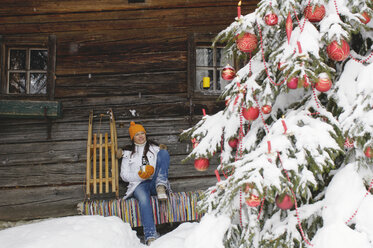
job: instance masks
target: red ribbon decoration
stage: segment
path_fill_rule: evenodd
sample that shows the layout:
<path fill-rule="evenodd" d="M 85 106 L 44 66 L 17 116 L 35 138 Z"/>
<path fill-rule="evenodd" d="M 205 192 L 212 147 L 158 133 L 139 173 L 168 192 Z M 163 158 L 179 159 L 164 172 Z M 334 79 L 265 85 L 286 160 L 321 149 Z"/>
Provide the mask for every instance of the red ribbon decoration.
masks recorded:
<path fill-rule="evenodd" d="M 299 53 L 302 53 L 302 50 L 301 45 L 299 41 L 297 41 L 297 45 L 298 47 Z"/>
<path fill-rule="evenodd" d="M 287 128 L 286 124 L 284 120 L 281 120 L 282 124 L 284 128 L 284 133 L 282 134 L 286 134 L 287 130 Z"/>
<path fill-rule="evenodd" d="M 215 173 L 216 177 L 218 182 L 222 181 L 221 180 L 218 170 L 216 168 Z"/>

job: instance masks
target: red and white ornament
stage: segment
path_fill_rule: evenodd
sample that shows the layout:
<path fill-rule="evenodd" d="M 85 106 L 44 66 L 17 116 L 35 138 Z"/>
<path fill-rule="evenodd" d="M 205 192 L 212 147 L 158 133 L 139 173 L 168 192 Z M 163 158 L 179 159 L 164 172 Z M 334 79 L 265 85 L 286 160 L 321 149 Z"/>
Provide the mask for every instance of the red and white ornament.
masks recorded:
<path fill-rule="evenodd" d="M 277 196 L 276 199 L 276 203 L 277 207 L 278 207 L 283 210 L 287 210 L 292 208 L 294 206 L 294 202 L 293 197 L 292 197 L 287 194 L 286 194 L 282 196 Z"/>
<path fill-rule="evenodd" d="M 206 171 L 208 169 L 209 165 L 209 159 L 205 158 L 197 158 L 199 159 L 195 159 L 194 164 L 195 169 L 198 171 Z"/>
<path fill-rule="evenodd" d="M 259 115 L 259 108 L 257 107 L 251 107 L 247 108 L 243 108 L 242 113 L 243 116 L 246 120 L 253 121 L 257 119 Z"/>
<path fill-rule="evenodd" d="M 365 149 L 364 153 L 367 158 L 372 158 L 373 156 L 373 150 L 371 146 L 369 146 Z"/>
<path fill-rule="evenodd" d="M 324 73 L 320 73 L 317 81 L 315 86 L 317 90 L 321 92 L 325 92 L 329 90 L 332 86 L 332 82 L 328 75 L 329 74 Z"/>
<path fill-rule="evenodd" d="M 327 52 L 330 59 L 337 61 L 341 61 L 345 60 L 348 56 L 350 52 L 350 48 L 348 44 L 345 40 L 342 40 L 340 45 L 337 41 L 335 41 L 331 42 L 327 47 Z"/>
<path fill-rule="evenodd" d="M 272 108 L 270 105 L 264 105 L 264 107 L 263 105 L 261 109 L 263 113 L 264 114 L 269 114 L 271 112 Z"/>
<path fill-rule="evenodd" d="M 261 201 L 261 199 L 255 194 L 257 194 L 255 188 L 254 190 L 254 186 L 250 183 L 247 183 L 245 188 L 244 191 L 248 195 L 245 199 L 246 204 L 251 207 L 256 207 L 260 205 Z"/>
<path fill-rule="evenodd" d="M 297 89 L 299 80 L 298 77 L 295 77 L 291 78 L 291 79 L 287 81 L 287 87 L 290 89 Z"/>
<path fill-rule="evenodd" d="M 273 26 L 277 24 L 278 22 L 278 17 L 277 15 L 273 13 L 270 13 L 266 15 L 264 19 L 265 19 L 265 23 L 270 26 Z"/>
<path fill-rule="evenodd" d="M 228 142 L 229 146 L 233 148 L 233 149 L 237 148 L 237 147 L 239 140 L 236 138 L 231 138 Z"/>
<path fill-rule="evenodd" d="M 221 76 L 224 80 L 230 81 L 230 80 L 234 79 L 235 75 L 236 77 L 235 69 L 231 66 L 229 64 L 227 65 L 222 69 Z"/>
<path fill-rule="evenodd" d="M 258 207 L 260 205 L 261 201 L 261 199 L 257 196 L 253 194 L 250 194 L 250 196 L 245 198 L 245 201 L 248 206 L 253 207 Z"/>
<path fill-rule="evenodd" d="M 354 140 L 349 138 L 350 137 L 346 137 L 344 144 L 344 148 L 347 150 L 354 148 Z"/>
<path fill-rule="evenodd" d="M 236 42 L 237 48 L 242 52 L 246 52 L 244 53 L 250 52 L 250 53 L 254 51 L 257 48 L 258 44 L 258 40 L 256 36 L 256 35 L 249 33 L 245 33 L 236 36 Z"/>
<path fill-rule="evenodd" d="M 322 20 L 324 18 L 325 14 L 325 9 L 324 5 L 318 5 L 314 6 L 307 6 L 305 9 L 304 13 L 307 19 L 311 22 L 318 22 Z"/>
<path fill-rule="evenodd" d="M 370 22 L 371 18 L 367 12 L 364 12 L 360 15 L 362 15 L 364 19 L 360 18 L 359 18 L 362 23 L 366 24 Z"/>

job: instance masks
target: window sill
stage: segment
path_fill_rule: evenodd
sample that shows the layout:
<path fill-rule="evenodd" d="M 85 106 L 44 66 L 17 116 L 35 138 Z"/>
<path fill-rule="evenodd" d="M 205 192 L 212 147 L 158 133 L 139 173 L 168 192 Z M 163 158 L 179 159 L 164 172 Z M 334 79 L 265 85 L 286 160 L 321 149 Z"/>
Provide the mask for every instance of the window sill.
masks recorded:
<path fill-rule="evenodd" d="M 26 100 L 0 100 L 0 117 L 13 118 L 51 118 L 53 119 L 62 117 L 62 106 L 61 102 L 57 101 L 48 101 Z"/>

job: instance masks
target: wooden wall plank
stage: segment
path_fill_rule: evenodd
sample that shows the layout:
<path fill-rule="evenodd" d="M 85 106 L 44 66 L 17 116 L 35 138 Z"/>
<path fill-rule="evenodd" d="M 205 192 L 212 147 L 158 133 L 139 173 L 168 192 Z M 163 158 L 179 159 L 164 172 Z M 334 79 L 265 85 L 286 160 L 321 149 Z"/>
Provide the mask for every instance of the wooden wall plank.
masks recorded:
<path fill-rule="evenodd" d="M 182 27 L 186 27 L 197 22 L 204 26 L 210 20 L 215 18 L 216 23 L 223 22 L 230 17 L 233 22 L 236 12 L 236 7 L 227 10 L 227 6 L 210 6 L 181 8 L 148 8 L 141 11 L 135 10 L 130 10 L 106 12 L 101 11 L 81 13 L 77 12 L 60 14 L 30 15 L 16 16 L 0 16 L 1 25 L 7 24 L 6 31 L 11 32 L 10 28 L 14 28 L 18 25 L 22 25 L 25 28 L 24 33 L 32 33 L 32 31 L 41 31 L 48 32 L 53 29 L 56 33 L 66 30 L 74 31 L 107 30 L 134 29 L 153 28 L 155 23 L 159 26 L 167 26 L 172 27 L 177 26 Z M 203 14 L 204 18 L 200 18 Z M 34 30 L 38 28 L 41 30 Z"/>
<path fill-rule="evenodd" d="M 6 124 L 0 123 L 0 133 L 1 137 L 0 144 L 10 144 L 31 143 L 46 140 L 46 132 L 47 124 L 46 122 L 34 123 L 29 123 L 31 124 L 21 122 L 15 118 L 14 122 L 10 122 Z M 53 134 L 48 142 L 76 140 L 86 140 L 88 131 L 88 120 L 84 121 L 74 122 L 53 122 L 52 127 Z M 164 135 L 179 135 L 182 130 L 187 128 L 190 126 L 186 122 L 185 118 L 168 118 L 170 119 L 155 121 L 140 120 L 145 126 L 148 132 L 148 135 L 153 138 L 157 138 Z M 119 145 L 129 142 L 128 130 L 129 124 L 131 120 L 124 121 L 123 119 L 117 122 L 117 129 Z M 93 126 L 93 132 L 98 133 L 99 129 L 102 133 L 109 132 L 109 125 L 107 120 L 103 119 L 100 126 L 100 119 L 95 119 Z M 27 129 L 27 133 L 23 131 Z"/>
<path fill-rule="evenodd" d="M 5 221 L 11 221 L 26 220 L 42 218 L 66 216 L 78 214 L 77 208 L 77 204 L 85 199 L 84 194 L 84 188 L 80 185 L 71 185 L 67 186 L 45 187 L 2 189 L 0 191 L 0 199 L 8 199 L 5 201 L 0 201 L 0 220 Z M 194 178 L 171 181 L 172 188 L 174 192 L 187 191 L 194 191 L 198 189 L 206 189 L 215 184 L 217 178 L 213 177 L 205 178 L 201 177 L 199 178 Z M 125 193 L 122 189 L 121 197 Z"/>
<path fill-rule="evenodd" d="M 126 73 L 147 72 L 156 72 L 178 70 L 185 70 L 186 66 L 187 55 L 185 51 L 162 51 L 164 52 L 142 53 L 134 53 L 130 54 L 126 53 L 122 53 L 116 54 L 99 56 L 94 54 L 83 56 L 66 56 L 59 57 L 58 64 L 56 70 L 57 77 L 60 75 L 74 75 L 94 73 L 121 73 L 125 67 Z"/>
<path fill-rule="evenodd" d="M 56 217 L 77 214 L 76 206 L 84 197 L 84 190 L 81 185 L 75 185 L 71 186 L 23 188 L 13 189 L 4 189 L 0 190 L 0 198 L 8 200 L 0 202 L 0 220 L 8 221 L 44 218 L 52 216 Z"/>
<path fill-rule="evenodd" d="M 169 72 L 151 73 L 144 73 L 130 74 L 114 75 L 109 77 L 106 75 L 90 75 L 71 77 L 61 77 L 56 80 L 56 92 L 55 97 L 59 98 L 66 97 L 82 97 L 103 96 L 108 95 L 112 96 L 117 95 L 125 96 L 129 95 L 148 94 L 164 94 L 185 93 L 187 88 L 186 82 L 186 71 L 167 71 Z"/>
<path fill-rule="evenodd" d="M 194 0 L 185 1 L 181 0 L 170 1 L 166 0 L 146 0 L 146 3 L 130 4 L 126 1 L 119 0 L 113 1 L 104 1 L 96 0 L 92 1 L 88 0 L 82 1 L 57 0 L 49 1 L 44 0 L 34 1 L 29 1 L 25 0 L 21 1 L 3 0 L 0 4 L 0 14 L 5 16 L 10 15 L 28 15 L 35 14 L 58 13 L 90 12 L 95 11 L 110 11 L 117 10 L 140 9 L 144 9 L 153 8 L 157 9 L 166 8 L 183 8 L 194 7 L 201 8 L 205 6 L 210 6 L 213 4 L 217 6 L 225 6 L 228 8 L 234 8 L 238 5 L 236 1 L 218 0 L 206 0 L 202 1 Z M 252 8 L 258 1 L 249 0 L 244 2 L 242 6 L 243 12 L 247 8 Z"/>
<path fill-rule="evenodd" d="M 0 188 L 19 187 L 49 186 L 53 185 L 55 186 L 62 185 L 81 185 L 84 187 L 86 180 L 85 176 L 86 168 L 86 160 L 82 160 L 75 163 L 44 163 L 25 165 L 24 164 L 15 166 L 0 166 Z M 212 159 L 209 169 L 203 172 L 198 171 L 194 168 L 193 159 L 183 164 L 181 160 L 185 159 L 186 155 L 171 155 L 170 160 L 169 179 L 173 181 L 180 179 L 209 176 L 213 176 L 218 163 L 218 156 L 216 156 Z M 121 178 L 119 183 L 123 184 Z"/>

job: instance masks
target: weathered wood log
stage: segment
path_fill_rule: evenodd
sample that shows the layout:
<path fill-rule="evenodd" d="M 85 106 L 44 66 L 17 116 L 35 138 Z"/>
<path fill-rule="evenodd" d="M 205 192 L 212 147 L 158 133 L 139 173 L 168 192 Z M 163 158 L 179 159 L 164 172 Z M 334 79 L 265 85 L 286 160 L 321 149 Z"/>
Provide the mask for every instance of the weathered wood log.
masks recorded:
<path fill-rule="evenodd" d="M 30 164 L 13 166 L 0 166 L 0 187 L 20 187 L 43 186 L 57 185 L 76 184 L 84 184 L 86 181 L 86 164 L 84 160 L 73 163 L 42 163 L 31 165 Z M 186 163 L 182 163 L 181 161 L 186 158 L 187 154 L 183 155 L 172 155 L 171 153 L 170 160 L 169 178 L 172 179 L 190 178 L 208 176 L 213 176 L 218 163 L 218 156 L 214 156 L 210 163 L 210 166 L 207 171 L 201 172 L 196 170 L 193 164 L 194 160 L 187 161 Z M 119 172 L 121 167 L 119 163 Z"/>
<path fill-rule="evenodd" d="M 74 97 L 113 96 L 118 95 L 123 96 L 134 95 L 138 96 L 141 92 L 142 95 L 157 94 L 170 94 L 185 93 L 187 88 L 186 81 L 186 71 L 169 71 L 171 72 L 151 73 L 131 74 L 113 75 L 109 77 L 106 75 L 89 75 L 74 77 L 61 77 L 56 80 L 56 92 L 55 97 Z"/>
<path fill-rule="evenodd" d="M 3 199 L 0 203 L 0 220 L 5 221 L 28 220 L 42 218 L 65 216 L 78 214 L 76 207 L 78 203 L 84 200 L 84 187 L 81 185 L 70 185 L 68 186 L 44 187 L 1 189 L 0 192 L 0 198 Z M 192 178 L 175 180 L 171 180 L 171 187 L 175 192 L 182 191 L 190 191 L 206 189 L 216 183 L 216 177 L 202 178 Z M 120 192 L 124 195 L 125 190 L 120 188 Z"/>
<path fill-rule="evenodd" d="M 90 12 L 94 11 L 101 12 L 119 10 L 119 11 L 133 9 L 147 9 L 152 8 L 156 9 L 165 8 L 202 8 L 205 6 L 210 6 L 213 4 L 216 6 L 225 6 L 228 11 L 230 7 L 234 9 L 238 4 L 235 2 L 224 0 L 215 1 L 209 0 L 200 1 L 194 0 L 185 1 L 179 0 L 171 1 L 165 0 L 151 1 L 144 3 L 131 4 L 126 1 L 117 0 L 113 1 L 101 1 L 97 0 L 93 1 L 88 0 L 82 1 L 71 1 L 67 0 L 61 1 L 56 0 L 50 1 L 32 1 L 32 2 L 25 0 L 21 1 L 3 0 L 0 5 L 0 13 L 2 16 L 17 15 L 27 15 L 53 13 L 67 13 Z M 255 6 L 257 2 L 252 0 L 241 6 L 244 12 L 249 7 Z"/>
<path fill-rule="evenodd" d="M 81 185 L 74 185 L 70 186 L 50 187 L 21 188 L 15 189 L 0 189 L 0 198 L 5 200 L 0 201 L 0 220 L 7 221 L 11 221 L 25 219 L 34 219 L 51 217 L 66 216 L 76 214 L 76 204 L 84 198 L 84 187 Z"/>
<path fill-rule="evenodd" d="M 85 151 L 86 145 L 86 140 L 80 141 L 69 141 L 57 142 L 35 143 L 0 145 L 0 161 L 2 165 L 19 165 L 24 164 L 33 165 L 43 163 L 70 163 L 85 160 L 86 155 Z M 172 146 L 168 141 L 171 139 L 178 139 L 172 136 L 166 137 L 162 136 L 158 141 L 169 146 L 169 150 L 171 154 L 185 154 L 189 146 L 191 145 L 182 143 L 177 146 Z M 38 150 L 34 150 L 36 146 Z"/>
<path fill-rule="evenodd" d="M 46 132 L 46 121 L 25 123 L 15 119 L 6 123 L 4 122 L 0 123 L 0 136 L 1 134 L 0 144 L 15 143 L 17 144 L 22 143 L 28 143 L 45 141 L 47 137 Z M 134 120 L 143 124 L 152 139 L 158 139 L 158 136 L 169 135 L 174 135 L 178 136 L 182 130 L 186 129 L 190 126 L 185 118 L 170 118 L 163 120 L 162 118 L 151 121 L 133 119 L 121 120 L 117 123 L 117 130 L 119 142 L 119 145 L 122 146 L 130 141 L 128 133 L 128 129 L 130 121 Z M 68 141 L 72 139 L 77 140 L 84 140 L 84 138 L 87 134 L 87 121 L 81 121 L 77 122 L 52 122 L 52 128 L 53 134 L 51 137 L 50 142 L 57 141 Z M 99 122 L 96 122 L 94 126 L 94 132 L 99 132 L 99 128 L 102 133 L 109 131 L 107 126 L 104 121 L 100 127 Z"/>

